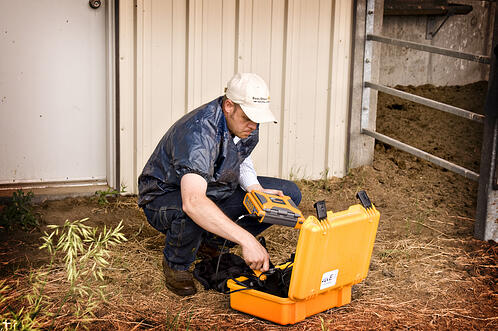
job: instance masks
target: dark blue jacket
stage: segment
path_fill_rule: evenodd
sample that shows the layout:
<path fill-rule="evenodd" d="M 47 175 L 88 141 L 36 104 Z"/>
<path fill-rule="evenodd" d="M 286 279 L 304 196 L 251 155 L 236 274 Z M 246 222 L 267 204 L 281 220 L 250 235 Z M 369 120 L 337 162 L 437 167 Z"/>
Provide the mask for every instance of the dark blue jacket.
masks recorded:
<path fill-rule="evenodd" d="M 189 173 L 196 173 L 203 177 L 208 183 L 206 195 L 214 201 L 223 199 L 231 195 L 237 187 L 240 170 L 240 165 L 250 154 L 258 142 L 259 136 L 259 128 L 253 131 L 249 137 L 241 140 L 235 145 L 228 129 L 222 109 L 222 96 L 188 113 L 181 118 L 168 130 L 159 143 L 146 164 L 138 180 L 139 195 L 138 204 L 142 207 L 160 195 L 180 189 L 180 181 L 183 175 Z"/>

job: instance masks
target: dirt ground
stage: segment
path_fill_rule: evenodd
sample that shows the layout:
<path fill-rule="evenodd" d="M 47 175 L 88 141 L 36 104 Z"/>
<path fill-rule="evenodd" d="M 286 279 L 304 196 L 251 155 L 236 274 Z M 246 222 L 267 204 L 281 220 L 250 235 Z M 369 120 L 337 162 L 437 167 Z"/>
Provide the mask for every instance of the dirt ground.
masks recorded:
<path fill-rule="evenodd" d="M 149 226 L 142 212 L 136 207 L 136 197 L 120 197 L 104 207 L 88 197 L 42 202 L 36 209 L 45 224 L 62 224 L 66 219 L 73 220 L 89 217 L 88 224 L 95 226 L 116 226 L 121 219 L 128 242 L 111 251 L 110 264 L 105 273 L 107 303 L 97 304 L 92 316 L 75 316 L 74 303 L 63 298 L 67 284 L 60 268 L 52 270 L 46 287 L 42 311 L 38 316 L 38 324 L 44 328 L 51 326 L 56 329 L 83 327 L 90 329 L 193 329 L 293 330 L 410 329 L 457 329 L 496 330 L 498 326 L 497 287 L 497 245 L 472 239 L 477 193 L 477 183 L 378 142 L 373 165 L 351 170 L 347 177 L 297 182 L 303 192 L 302 212 L 306 215 L 314 214 L 313 202 L 324 199 L 329 210 L 341 211 L 356 203 L 355 194 L 363 188 L 381 213 L 380 222 L 368 276 L 364 282 L 354 286 L 351 303 L 313 316 L 293 326 L 283 327 L 230 309 L 228 296 L 212 291 L 204 291 L 198 283 L 199 293 L 191 297 L 179 298 L 165 288 L 160 263 L 164 238 Z M 380 93 L 378 105 L 377 131 L 388 135 L 478 172 L 482 131 L 479 124 Z M 0 300 L 0 314 L 28 305 L 25 296 L 31 292 L 32 274 L 44 269 L 49 258 L 39 249 L 41 232 L 36 230 L 29 233 L 0 231 L 0 277 L 11 287 L 5 301 Z M 465 86 L 440 87 L 426 86 L 398 88 L 482 114 L 487 83 L 481 82 Z M 264 233 L 273 263 L 285 261 L 295 249 L 298 232 L 293 229 L 274 226 Z"/>

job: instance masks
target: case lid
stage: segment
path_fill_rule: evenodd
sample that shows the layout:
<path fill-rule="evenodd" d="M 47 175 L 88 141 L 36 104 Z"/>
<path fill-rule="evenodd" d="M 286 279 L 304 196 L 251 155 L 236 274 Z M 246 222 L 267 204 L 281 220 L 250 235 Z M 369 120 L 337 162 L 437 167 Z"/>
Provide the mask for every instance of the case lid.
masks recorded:
<path fill-rule="evenodd" d="M 321 221 L 313 216 L 308 217 L 302 226 L 300 231 L 289 289 L 289 298 L 296 301 L 305 299 L 323 292 L 358 283 L 367 276 L 380 215 L 373 205 L 367 209 L 360 205 L 353 205 L 348 210 L 336 213 L 327 212 L 327 218 Z"/>

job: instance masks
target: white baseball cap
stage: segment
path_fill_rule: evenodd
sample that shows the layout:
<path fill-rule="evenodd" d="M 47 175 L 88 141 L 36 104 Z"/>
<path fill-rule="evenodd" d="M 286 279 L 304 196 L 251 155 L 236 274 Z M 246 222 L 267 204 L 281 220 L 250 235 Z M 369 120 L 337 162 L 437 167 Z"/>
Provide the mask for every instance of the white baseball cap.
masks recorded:
<path fill-rule="evenodd" d="M 240 105 L 247 117 L 255 123 L 278 122 L 270 109 L 270 99 L 268 87 L 263 79 L 255 73 L 236 73 L 227 84 L 226 92 L 226 96 L 235 103 Z"/>

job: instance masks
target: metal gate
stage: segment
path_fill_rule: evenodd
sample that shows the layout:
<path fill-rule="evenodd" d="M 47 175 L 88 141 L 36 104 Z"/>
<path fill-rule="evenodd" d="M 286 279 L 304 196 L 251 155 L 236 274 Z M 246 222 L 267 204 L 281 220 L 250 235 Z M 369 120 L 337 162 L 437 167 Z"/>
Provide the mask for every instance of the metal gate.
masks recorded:
<path fill-rule="evenodd" d="M 487 56 L 460 52 L 444 48 L 397 39 L 374 34 L 375 0 L 367 0 L 366 4 L 365 33 L 365 46 L 363 62 L 363 84 L 361 114 L 361 133 L 374 138 L 384 143 L 428 161 L 473 180 L 480 182 L 479 195 L 480 202 L 484 199 L 487 211 L 483 212 L 478 210 L 478 219 L 476 223 L 475 237 L 486 240 L 491 239 L 498 241 L 498 228 L 496 224 L 496 208 L 487 208 L 490 204 L 495 205 L 497 195 L 487 179 L 480 178 L 480 174 L 392 138 L 369 129 L 370 113 L 370 97 L 372 89 L 459 116 L 476 122 L 483 123 L 487 120 L 485 116 L 460 108 L 395 89 L 372 82 L 373 43 L 378 42 L 452 57 L 491 65 L 491 57 Z M 483 145 L 482 159 L 490 163 L 489 166 L 481 164 L 481 176 L 495 178 L 496 158 L 496 137 L 497 125 L 491 124 L 492 130 L 485 135 L 485 139 L 492 139 L 491 147 L 487 151 Z M 496 16 L 498 12 L 495 6 L 495 15 L 493 47 L 496 47 L 498 37 Z M 488 89 L 488 99 L 498 92 Z M 490 72 L 490 82 L 496 69 L 494 64 Z M 491 186 L 490 190 L 481 188 L 481 185 Z M 492 103 L 487 102 L 485 107 L 492 107 Z M 484 167 L 490 170 L 483 173 Z M 487 108 L 486 115 L 492 110 Z M 484 231 L 483 228 L 496 230 Z M 485 219 L 479 219 L 481 213 Z M 487 220 L 489 226 L 484 226 Z M 491 156 L 485 158 L 485 154 Z M 493 172 L 491 176 L 487 173 Z M 481 196 L 485 194 L 485 198 Z"/>

